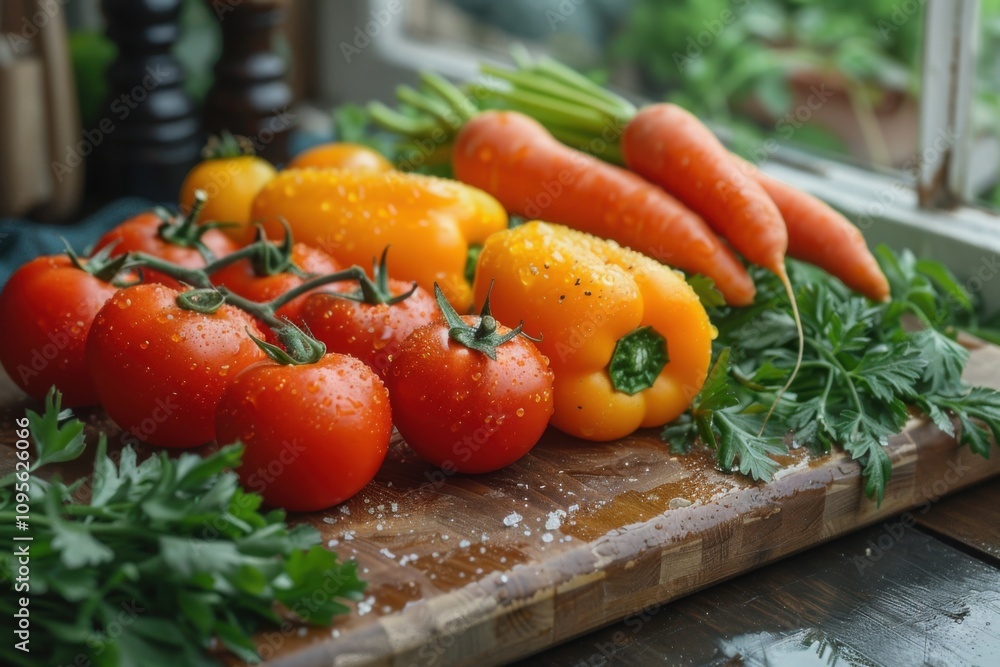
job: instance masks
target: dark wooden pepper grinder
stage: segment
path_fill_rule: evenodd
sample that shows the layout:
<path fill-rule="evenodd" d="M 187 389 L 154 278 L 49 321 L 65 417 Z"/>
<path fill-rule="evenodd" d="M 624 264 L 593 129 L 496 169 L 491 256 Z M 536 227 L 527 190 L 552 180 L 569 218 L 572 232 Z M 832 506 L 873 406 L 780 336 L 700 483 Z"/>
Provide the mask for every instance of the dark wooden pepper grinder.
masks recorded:
<path fill-rule="evenodd" d="M 95 151 L 94 183 L 108 195 L 140 195 L 159 202 L 175 202 L 184 176 L 197 161 L 204 139 L 196 106 L 182 88 L 183 70 L 170 51 L 179 34 L 178 23 L 182 0 L 102 0 L 108 36 L 118 46 L 118 55 L 107 71 L 109 91 L 96 131 L 104 138 Z"/>
<path fill-rule="evenodd" d="M 285 3 L 279 0 L 209 0 L 209 4 L 220 21 L 222 32 L 222 51 L 214 70 L 216 79 L 205 100 L 205 126 L 209 133 L 217 134 L 223 129 L 249 138 L 258 154 L 275 163 L 282 163 L 288 160 L 288 136 L 294 125 L 294 115 L 289 108 L 293 100 L 291 89 L 286 80 L 288 69 L 284 59 L 275 52 L 274 42 L 285 19 Z"/>

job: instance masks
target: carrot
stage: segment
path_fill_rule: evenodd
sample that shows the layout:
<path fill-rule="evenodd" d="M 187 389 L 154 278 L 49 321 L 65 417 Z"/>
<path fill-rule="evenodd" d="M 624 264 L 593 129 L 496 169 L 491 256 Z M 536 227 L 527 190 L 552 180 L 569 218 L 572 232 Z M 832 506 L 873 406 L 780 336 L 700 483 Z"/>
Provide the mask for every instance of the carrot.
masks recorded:
<path fill-rule="evenodd" d="M 732 251 L 714 234 L 704 220 L 663 190 L 636 175 L 559 143 L 540 123 L 515 111 L 486 111 L 468 121 L 455 139 L 452 158 L 456 178 L 491 193 L 510 211 L 531 218 L 540 218 L 613 240 L 674 267 L 709 276 L 731 305 L 746 305 L 753 302 L 755 290 L 752 280 Z"/>
<path fill-rule="evenodd" d="M 781 279 L 792 305 L 799 342 L 798 356 L 794 369 L 772 405 L 769 417 L 798 372 L 804 349 L 803 333 L 797 305 L 784 262 L 789 240 L 785 222 L 778 207 L 760 184 L 743 172 L 739 163 L 703 123 L 683 108 L 668 102 L 644 107 L 627 123 L 622 139 L 622 153 L 629 168 L 676 196 L 693 210 L 703 216 L 710 226 L 723 236 L 748 260 L 773 272 Z"/>
<path fill-rule="evenodd" d="M 889 285 L 876 260 L 869 250 L 860 230 L 846 218 L 824 202 L 760 171 L 755 165 L 737 158 L 741 162 L 745 172 L 761 185 L 775 203 L 785 220 L 788 236 L 788 255 L 818 266 L 839 279 L 850 288 L 876 301 L 886 301 L 890 295 Z"/>

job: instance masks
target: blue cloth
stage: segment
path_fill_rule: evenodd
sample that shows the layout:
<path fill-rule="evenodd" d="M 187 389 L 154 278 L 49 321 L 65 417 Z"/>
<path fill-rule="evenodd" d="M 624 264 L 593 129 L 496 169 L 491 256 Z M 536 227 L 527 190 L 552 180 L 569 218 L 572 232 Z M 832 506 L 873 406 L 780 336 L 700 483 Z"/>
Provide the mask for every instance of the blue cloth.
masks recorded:
<path fill-rule="evenodd" d="M 84 254 L 103 233 L 123 221 L 151 208 L 153 203 L 145 199 L 132 197 L 120 199 L 110 203 L 77 223 L 66 225 L 46 224 L 11 218 L 0 218 L 0 285 L 5 284 L 10 275 L 20 266 L 36 256 L 63 253 L 65 246 L 63 238 L 79 253 Z"/>

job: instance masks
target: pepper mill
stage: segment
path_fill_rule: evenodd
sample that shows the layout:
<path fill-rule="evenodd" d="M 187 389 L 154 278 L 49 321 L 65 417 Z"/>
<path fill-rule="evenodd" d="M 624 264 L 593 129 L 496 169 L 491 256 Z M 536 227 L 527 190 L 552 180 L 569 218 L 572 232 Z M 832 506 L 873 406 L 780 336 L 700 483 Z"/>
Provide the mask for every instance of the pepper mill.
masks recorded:
<path fill-rule="evenodd" d="M 118 46 L 118 55 L 107 71 L 109 93 L 96 127 L 90 130 L 96 142 L 94 178 L 96 187 L 110 195 L 138 195 L 160 202 L 175 202 L 184 176 L 197 161 L 204 140 L 196 107 L 181 86 L 183 70 L 170 51 L 179 34 L 179 14 L 183 0 L 102 0 L 107 27 L 107 36 Z"/>
<path fill-rule="evenodd" d="M 222 33 L 222 48 L 220 57 L 214 69 L 215 77 L 214 83 L 205 100 L 205 125 L 208 133 L 217 134 L 224 130 L 249 138 L 257 154 L 278 165 L 288 160 L 288 136 L 294 125 L 294 115 L 288 110 L 294 98 L 286 79 L 288 69 L 283 58 L 275 52 L 274 42 L 285 19 L 284 1 L 276 0 L 210 0 L 210 5 L 220 22 Z"/>

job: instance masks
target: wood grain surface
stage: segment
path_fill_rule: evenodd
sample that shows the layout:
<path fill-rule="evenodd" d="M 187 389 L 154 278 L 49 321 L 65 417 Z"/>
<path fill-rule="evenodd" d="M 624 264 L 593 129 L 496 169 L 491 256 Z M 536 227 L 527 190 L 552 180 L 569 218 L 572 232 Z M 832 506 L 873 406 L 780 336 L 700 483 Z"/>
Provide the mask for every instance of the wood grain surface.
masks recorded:
<path fill-rule="evenodd" d="M 872 527 L 672 604 L 648 608 L 578 641 L 545 652 L 543 661 L 531 657 L 516 667 L 544 664 L 548 667 L 608 667 L 612 665 L 689 667 L 739 665 L 745 667 L 856 667 L 918 665 L 1000 665 L 1000 570 L 919 531 L 896 524 L 888 549 L 884 525 Z"/>
<path fill-rule="evenodd" d="M 802 450 L 793 451 L 774 480 L 764 485 L 717 471 L 706 452 L 674 457 L 653 430 L 611 444 L 582 443 L 551 430 L 527 458 L 497 473 L 477 476 L 449 475 L 416 459 L 401 442 L 394 442 L 383 469 L 369 486 L 344 505 L 322 513 L 296 515 L 292 520 L 313 524 L 341 557 L 356 558 L 370 590 L 353 614 L 337 620 L 332 628 L 285 627 L 260 633 L 259 650 L 272 664 L 288 666 L 365 665 L 491 665 L 524 657 L 650 607 L 682 596 L 854 530 L 912 509 L 895 522 L 907 528 L 946 495 L 1000 473 L 1000 457 L 982 460 L 922 419 L 914 419 L 888 446 L 894 469 L 881 507 L 864 497 L 859 466 L 841 453 L 813 460 Z M 967 378 L 973 382 L 1000 388 L 1000 349 L 983 346 L 974 348 Z M 101 412 L 82 412 L 91 427 L 112 428 Z M 5 401 L 4 424 L 12 424 L 17 401 L 8 390 Z M 324 581 L 316 581 L 317 596 L 323 595 Z M 121 439 L 112 431 L 111 443 L 118 447 Z M 5 425 L 3 441 L 12 439 Z"/>
<path fill-rule="evenodd" d="M 918 518 L 918 525 L 940 536 L 957 542 L 980 557 L 989 557 L 1000 564 L 1000 480 L 995 480 L 980 485 L 956 497 L 943 500 L 925 515 Z"/>

